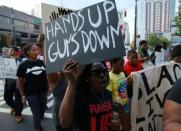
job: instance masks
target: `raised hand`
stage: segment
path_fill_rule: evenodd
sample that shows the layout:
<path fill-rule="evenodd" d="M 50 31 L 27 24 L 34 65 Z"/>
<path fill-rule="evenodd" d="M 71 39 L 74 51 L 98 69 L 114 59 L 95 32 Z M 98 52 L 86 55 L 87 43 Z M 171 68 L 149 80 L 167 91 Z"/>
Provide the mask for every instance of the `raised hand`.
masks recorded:
<path fill-rule="evenodd" d="M 63 72 L 65 76 L 68 81 L 77 81 L 78 77 L 80 73 L 80 68 L 79 64 L 76 60 L 72 59 L 70 59 L 64 64 L 63 71 Z"/>

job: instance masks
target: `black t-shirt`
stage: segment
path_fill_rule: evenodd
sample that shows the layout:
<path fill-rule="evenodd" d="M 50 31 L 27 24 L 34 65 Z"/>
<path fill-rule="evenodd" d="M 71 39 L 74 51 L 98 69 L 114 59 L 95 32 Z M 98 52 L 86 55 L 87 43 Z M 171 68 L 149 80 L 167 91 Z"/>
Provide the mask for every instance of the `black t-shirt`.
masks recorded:
<path fill-rule="evenodd" d="M 97 96 L 89 91 L 89 89 L 88 89 L 82 92 L 80 92 L 76 93 L 75 97 L 74 114 L 74 127 L 73 131 L 104 131 L 109 130 L 111 125 L 112 111 L 112 97 L 111 93 L 107 90 L 105 90 L 102 99 L 98 99 Z"/>
<path fill-rule="evenodd" d="M 17 71 L 17 76 L 19 77 L 23 77 L 25 80 L 24 87 L 24 91 L 26 96 L 38 95 L 42 93 L 47 92 L 48 88 L 47 84 L 47 80 L 46 71 L 43 61 L 36 59 L 38 60 L 34 61 L 27 60 L 20 64 Z"/>
<path fill-rule="evenodd" d="M 181 104 L 181 78 L 177 80 L 174 84 L 172 88 L 168 94 L 167 97 L 167 99 L 174 101 L 177 103 Z"/>

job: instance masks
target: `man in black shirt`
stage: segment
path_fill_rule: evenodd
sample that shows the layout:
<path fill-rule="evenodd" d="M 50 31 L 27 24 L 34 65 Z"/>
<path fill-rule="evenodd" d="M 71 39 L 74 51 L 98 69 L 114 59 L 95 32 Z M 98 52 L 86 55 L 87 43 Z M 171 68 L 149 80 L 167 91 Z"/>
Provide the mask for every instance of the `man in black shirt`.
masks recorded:
<path fill-rule="evenodd" d="M 163 110 L 163 131 L 181 131 L 181 78 L 177 80 L 173 86 L 173 87 L 169 93 L 168 94 L 166 98 L 166 99 Z"/>

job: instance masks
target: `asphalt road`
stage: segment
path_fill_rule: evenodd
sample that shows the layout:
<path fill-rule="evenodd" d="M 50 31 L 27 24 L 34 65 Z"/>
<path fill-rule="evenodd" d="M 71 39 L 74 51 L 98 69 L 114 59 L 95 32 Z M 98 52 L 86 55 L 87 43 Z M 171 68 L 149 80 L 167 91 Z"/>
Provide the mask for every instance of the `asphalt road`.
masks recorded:
<path fill-rule="evenodd" d="M 17 123 L 15 120 L 15 119 L 14 115 L 10 114 L 10 109 L 6 104 L 3 98 L 4 90 L 3 82 L 4 81 L 0 80 L 0 131 L 34 131 L 33 126 L 32 115 L 29 107 L 25 107 L 22 113 L 23 115 L 24 120 L 21 123 Z M 52 117 L 52 111 L 53 99 L 52 95 L 48 97 L 48 104 L 47 102 L 48 109 L 45 114 L 45 118 L 42 122 L 42 126 L 44 131 L 56 131 L 53 124 Z"/>

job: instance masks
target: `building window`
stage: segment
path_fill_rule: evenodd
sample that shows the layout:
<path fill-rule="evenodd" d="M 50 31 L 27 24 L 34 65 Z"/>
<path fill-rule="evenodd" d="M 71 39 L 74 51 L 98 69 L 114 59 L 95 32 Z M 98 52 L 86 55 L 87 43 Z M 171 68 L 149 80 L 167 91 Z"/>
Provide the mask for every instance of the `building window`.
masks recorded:
<path fill-rule="evenodd" d="M 0 23 L 4 23 L 11 24 L 11 22 L 10 18 L 4 16 L 0 16 Z"/>
<path fill-rule="evenodd" d="M 40 25 L 34 25 L 34 29 L 36 30 L 40 30 Z"/>

